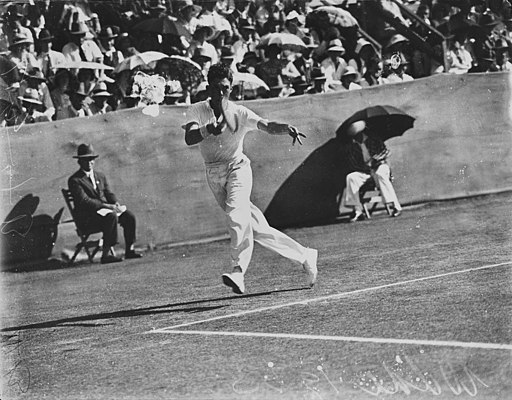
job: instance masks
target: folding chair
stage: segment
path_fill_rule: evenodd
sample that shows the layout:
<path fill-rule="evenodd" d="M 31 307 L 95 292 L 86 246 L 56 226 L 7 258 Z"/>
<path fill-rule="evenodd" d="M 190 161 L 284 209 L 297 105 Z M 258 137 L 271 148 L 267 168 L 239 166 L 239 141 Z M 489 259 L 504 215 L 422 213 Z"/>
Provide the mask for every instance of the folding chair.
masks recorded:
<path fill-rule="evenodd" d="M 372 177 L 370 177 L 362 186 L 359 191 L 360 201 L 362 205 L 367 219 L 371 219 L 371 215 L 379 204 L 383 205 L 388 215 L 392 215 L 392 203 L 385 203 L 380 191 Z"/>
<path fill-rule="evenodd" d="M 94 257 L 101 248 L 103 243 L 102 239 L 94 240 L 89 240 L 89 237 L 94 234 L 101 233 L 101 230 L 84 229 L 84 228 L 79 226 L 75 217 L 75 204 L 74 199 L 69 189 L 61 189 L 63 196 L 73 219 L 64 221 L 62 222 L 74 222 L 77 234 L 80 239 L 80 243 L 77 244 L 73 255 L 69 262 L 70 266 L 74 262 L 81 250 L 84 249 L 90 262 L 93 263 Z"/>

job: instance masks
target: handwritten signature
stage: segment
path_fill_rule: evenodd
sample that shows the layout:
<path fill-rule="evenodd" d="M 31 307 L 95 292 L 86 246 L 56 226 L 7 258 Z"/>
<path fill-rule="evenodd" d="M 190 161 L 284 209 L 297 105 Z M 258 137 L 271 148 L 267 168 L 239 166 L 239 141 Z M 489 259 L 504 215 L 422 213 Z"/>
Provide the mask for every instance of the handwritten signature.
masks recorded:
<path fill-rule="evenodd" d="M 415 392 L 428 393 L 435 396 L 450 392 L 457 396 L 462 395 L 477 396 L 478 389 L 490 387 L 466 365 L 459 367 L 455 367 L 449 363 L 445 364 L 438 364 L 433 373 L 423 370 L 407 355 L 397 356 L 393 363 L 384 362 L 375 368 L 368 369 L 354 373 L 349 373 L 344 370 L 338 374 L 329 373 L 324 366 L 301 362 L 297 365 L 291 366 L 277 366 L 270 361 L 264 371 L 247 371 L 232 384 L 233 391 L 239 395 L 260 394 L 267 392 L 284 397 L 299 398 L 306 400 L 331 398 L 336 398 L 350 387 L 376 397 L 384 395 L 403 394 L 409 395 Z"/>
<path fill-rule="evenodd" d="M 21 350 L 22 346 L 21 345 L 23 341 L 20 333 L 16 333 L 6 339 L 6 343 L 3 343 L 5 359 L 6 358 L 10 357 L 14 359 L 14 365 L 12 365 L 4 375 L 4 378 L 7 378 L 7 386 L 22 393 L 26 393 L 30 388 L 31 375 L 28 367 L 23 359 Z"/>

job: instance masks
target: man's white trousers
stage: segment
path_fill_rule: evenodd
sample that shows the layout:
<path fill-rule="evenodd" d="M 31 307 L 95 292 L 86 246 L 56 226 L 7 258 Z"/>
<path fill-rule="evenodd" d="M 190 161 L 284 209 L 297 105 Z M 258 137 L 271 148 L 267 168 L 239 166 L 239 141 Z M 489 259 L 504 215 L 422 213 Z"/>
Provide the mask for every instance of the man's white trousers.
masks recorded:
<path fill-rule="evenodd" d="M 244 274 L 249 266 L 252 255 L 255 241 L 267 248 L 287 258 L 302 264 L 305 260 L 305 254 L 306 248 L 280 231 L 270 226 L 263 214 L 250 200 L 253 178 L 249 159 L 244 156 L 241 160 L 227 164 L 206 165 L 206 171 L 207 181 L 218 203 L 225 212 L 231 241 L 230 245 L 232 266 L 239 266 Z"/>
<path fill-rule="evenodd" d="M 394 188 L 390 180 L 390 169 L 388 164 L 381 164 L 376 170 L 372 170 L 371 175 L 361 172 L 353 172 L 348 174 L 346 178 L 345 200 L 344 204 L 347 206 L 353 206 L 358 211 L 362 211 L 362 207 L 359 196 L 359 190 L 368 179 L 372 177 L 380 191 L 385 203 L 393 203 L 396 210 L 401 210 L 401 206 L 396 195 Z"/>

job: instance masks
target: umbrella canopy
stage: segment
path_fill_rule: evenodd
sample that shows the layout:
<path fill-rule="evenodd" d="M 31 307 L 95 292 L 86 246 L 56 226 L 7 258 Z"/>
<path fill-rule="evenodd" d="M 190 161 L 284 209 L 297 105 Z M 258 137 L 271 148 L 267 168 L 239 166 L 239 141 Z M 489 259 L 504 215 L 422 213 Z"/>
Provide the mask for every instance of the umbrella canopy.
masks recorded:
<path fill-rule="evenodd" d="M 161 17 L 148 19 L 140 22 L 135 25 L 132 29 L 134 31 L 154 33 L 165 35 L 165 34 L 169 34 L 178 36 L 182 36 L 191 37 L 191 33 L 181 24 L 177 23 L 175 18 L 168 16 L 163 16 Z"/>
<path fill-rule="evenodd" d="M 180 81 L 182 87 L 191 90 L 195 89 L 204 79 L 204 76 L 200 65 L 188 58 L 176 55 L 172 55 L 164 59 L 170 66 L 170 73 L 171 79 Z"/>
<path fill-rule="evenodd" d="M 54 65 L 55 68 L 62 69 L 88 69 L 109 70 L 113 70 L 114 68 L 110 66 L 100 63 L 95 62 L 79 61 L 66 61 L 66 62 Z"/>
<path fill-rule="evenodd" d="M 336 131 L 337 138 L 348 139 L 347 128 L 353 123 L 357 121 L 366 121 L 368 129 L 368 134 L 379 138 L 384 141 L 393 137 L 401 136 L 404 132 L 413 127 L 415 118 L 407 114 L 401 110 L 393 106 L 387 105 L 378 105 L 359 110 L 341 124 Z"/>
<path fill-rule="evenodd" d="M 307 48 L 307 46 L 302 39 L 295 35 L 288 33 L 277 32 L 268 34 L 262 37 L 260 42 L 259 47 L 269 46 L 273 44 L 278 45 L 281 49 L 286 50 L 301 51 Z"/>
<path fill-rule="evenodd" d="M 326 23 L 343 28 L 349 28 L 358 26 L 358 22 L 356 18 L 348 11 L 334 6 L 322 6 L 313 10 L 307 17 L 308 25 L 315 26 L 315 22 L 322 23 Z"/>
<path fill-rule="evenodd" d="M 266 90 L 270 90 L 267 84 L 261 79 L 257 76 L 253 74 L 247 73 L 235 72 L 233 75 L 233 85 L 243 85 L 244 89 L 251 90 L 256 90 L 260 88 L 264 88 Z"/>
<path fill-rule="evenodd" d="M 148 51 L 136 54 L 125 59 L 115 67 L 114 71 L 116 74 L 124 70 L 131 70 L 139 66 L 147 68 L 152 68 L 151 64 L 157 61 L 168 57 L 168 55 L 164 53 L 155 51 Z"/>

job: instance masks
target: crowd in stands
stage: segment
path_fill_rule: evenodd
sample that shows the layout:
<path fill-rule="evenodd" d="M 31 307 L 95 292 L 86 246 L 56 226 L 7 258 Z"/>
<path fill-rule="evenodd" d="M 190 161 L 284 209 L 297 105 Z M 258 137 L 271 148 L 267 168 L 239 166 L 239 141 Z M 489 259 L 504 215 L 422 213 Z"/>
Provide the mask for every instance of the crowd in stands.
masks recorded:
<path fill-rule="evenodd" d="M 235 73 L 233 96 L 235 100 L 274 97 L 282 97 L 342 90 L 357 90 L 366 87 L 416 79 L 439 73 L 459 73 L 509 71 L 512 67 L 509 58 L 512 41 L 511 5 L 508 0 L 198 0 L 84 0 L 78 1 L 34 0 L 29 2 L 14 1 L 0 6 L 1 19 L 0 56 L 0 126 L 5 126 L 94 115 L 140 105 L 140 93 L 133 84 L 138 74 L 161 76 L 165 82 L 164 104 L 189 104 L 206 98 L 206 74 L 210 66 L 218 62 L 226 63 Z"/>

